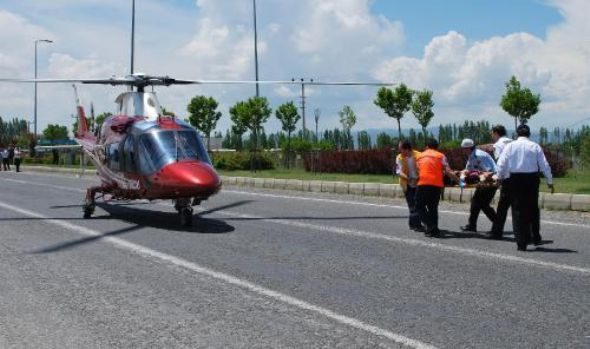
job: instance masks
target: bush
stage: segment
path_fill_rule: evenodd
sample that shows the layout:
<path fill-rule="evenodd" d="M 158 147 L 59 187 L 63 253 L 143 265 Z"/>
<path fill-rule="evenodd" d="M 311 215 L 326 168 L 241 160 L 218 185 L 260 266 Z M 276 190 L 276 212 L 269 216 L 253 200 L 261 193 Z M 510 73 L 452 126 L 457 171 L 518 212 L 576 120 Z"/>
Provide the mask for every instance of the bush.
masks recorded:
<path fill-rule="evenodd" d="M 567 171 L 572 168 L 572 163 L 570 159 L 566 155 L 564 151 L 560 149 L 553 149 L 549 147 L 543 147 L 544 153 L 547 160 L 551 168 L 552 173 L 554 177 L 562 177 L 566 175 Z"/>
<path fill-rule="evenodd" d="M 248 152 L 227 152 L 223 153 L 215 153 L 213 156 L 213 163 L 215 168 L 221 170 L 235 171 L 236 170 L 250 170 L 251 162 L 251 153 L 253 157 L 255 154 Z M 260 152 L 258 161 L 257 162 L 257 169 L 262 170 L 271 169 L 275 168 L 274 162 L 269 154 L 265 152 Z"/>
<path fill-rule="evenodd" d="M 306 153 L 304 156 L 304 166 L 306 171 L 310 171 L 314 170 L 319 172 L 338 173 L 375 174 L 392 174 L 394 164 L 395 154 L 391 148 L 386 149 L 379 149 L 356 151 L 349 151 L 345 150 L 339 151 L 328 151 L 315 153 Z"/>

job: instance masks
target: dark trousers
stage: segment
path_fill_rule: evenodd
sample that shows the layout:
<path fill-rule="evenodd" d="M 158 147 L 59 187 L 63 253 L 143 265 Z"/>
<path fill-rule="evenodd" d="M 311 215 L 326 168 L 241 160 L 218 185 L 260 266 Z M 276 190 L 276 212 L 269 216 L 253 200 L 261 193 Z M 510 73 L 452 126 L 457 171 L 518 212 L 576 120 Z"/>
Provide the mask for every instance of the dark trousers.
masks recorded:
<path fill-rule="evenodd" d="M 409 228 L 416 228 L 420 226 L 420 220 L 418 212 L 416 208 L 416 194 L 417 188 L 408 186 L 405 192 L 405 198 L 408 206 L 409 212 Z"/>
<path fill-rule="evenodd" d="M 490 205 L 490 204 L 495 194 L 497 189 L 494 187 L 478 187 L 475 191 L 474 195 L 471 201 L 470 213 L 469 220 L 469 226 L 475 229 L 477 226 L 477 221 L 480 211 L 483 211 L 484 213 L 491 222 L 494 223 L 496 219 L 496 213 L 494 209 Z"/>
<path fill-rule="evenodd" d="M 496 219 L 493 224 L 491 234 L 496 237 L 502 237 L 508 210 L 512 205 L 513 196 L 510 186 L 510 178 L 503 180 L 500 190 L 500 197 L 496 212 L 497 212 Z M 532 238 L 533 242 L 540 242 L 542 239 L 540 233 L 540 212 L 537 204 L 535 207 L 534 219 L 532 225 Z M 512 210 L 513 232 L 516 235 L 518 231 L 517 220 L 514 209 Z"/>
<path fill-rule="evenodd" d="M 10 166 L 9 159 L 7 158 L 3 158 L 2 163 L 3 161 L 3 165 L 4 171 L 10 170 Z"/>
<path fill-rule="evenodd" d="M 499 201 L 497 207 L 497 211 L 496 219 L 493 224 L 492 229 L 492 235 L 498 237 L 502 237 L 503 233 L 508 210 L 512 204 L 512 194 L 510 186 L 510 179 L 506 179 L 502 181 L 502 185 L 500 189 L 500 196 Z M 515 216 L 514 210 L 512 210 L 513 221 L 513 231 L 516 235 L 516 226 L 514 223 L 516 221 Z"/>
<path fill-rule="evenodd" d="M 538 202 L 539 186 L 540 181 L 538 173 L 511 173 L 509 189 L 512 193 L 512 208 L 515 213 L 514 215 L 516 220 L 513 224 L 517 227 L 516 240 L 519 247 L 525 247 L 531 240 L 534 229 L 538 229 L 537 221 L 539 216 Z"/>
<path fill-rule="evenodd" d="M 20 172 L 20 168 L 21 160 L 20 158 L 16 158 L 15 157 L 14 162 L 16 168 L 16 172 Z"/>
<path fill-rule="evenodd" d="M 424 185 L 425 186 L 418 186 L 416 193 L 416 207 L 421 221 L 426 227 L 426 232 L 429 234 L 439 234 L 438 223 L 438 208 L 441 191 L 440 187 Z"/>

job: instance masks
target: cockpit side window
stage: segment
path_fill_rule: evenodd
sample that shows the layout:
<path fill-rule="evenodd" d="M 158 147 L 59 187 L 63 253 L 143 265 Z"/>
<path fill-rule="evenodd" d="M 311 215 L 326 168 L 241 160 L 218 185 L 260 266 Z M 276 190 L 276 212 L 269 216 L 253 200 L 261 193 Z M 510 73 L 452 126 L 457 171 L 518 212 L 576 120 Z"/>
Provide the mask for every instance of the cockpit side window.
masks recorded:
<path fill-rule="evenodd" d="M 124 143 L 123 150 L 123 160 L 124 168 L 126 172 L 134 173 L 137 172 L 137 168 L 136 164 L 134 146 L 134 139 L 133 135 L 129 134 L 126 138 Z"/>
<path fill-rule="evenodd" d="M 119 143 L 112 143 L 107 145 L 108 152 L 107 150 L 108 167 L 112 170 L 116 171 L 120 171 L 120 166 L 119 147 Z"/>

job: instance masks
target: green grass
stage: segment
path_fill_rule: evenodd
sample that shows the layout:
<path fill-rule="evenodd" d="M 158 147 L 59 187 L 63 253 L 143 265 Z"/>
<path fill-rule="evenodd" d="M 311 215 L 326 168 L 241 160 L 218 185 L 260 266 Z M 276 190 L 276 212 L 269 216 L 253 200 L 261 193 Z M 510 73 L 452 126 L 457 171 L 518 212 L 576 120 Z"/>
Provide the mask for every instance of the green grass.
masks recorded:
<path fill-rule="evenodd" d="M 590 170 L 580 171 L 575 171 L 571 170 L 565 177 L 554 179 L 555 192 L 563 193 L 586 194 L 590 194 Z M 540 187 L 541 191 L 547 192 L 548 191 L 545 180 L 542 179 Z"/>
<path fill-rule="evenodd" d="M 382 183 L 387 184 L 398 183 L 398 179 L 394 178 L 390 175 L 350 174 L 326 173 L 318 173 L 316 174 L 299 169 L 285 170 L 279 168 L 274 170 L 265 170 L 254 173 L 249 171 L 218 171 L 221 175 L 230 176 L 265 178 L 295 179 L 308 180 L 342 181 L 347 182 L 378 183 Z M 571 171 L 564 177 L 554 179 L 555 191 L 561 193 L 590 194 L 590 170 L 584 171 Z M 540 187 L 541 191 L 548 192 L 546 182 L 542 179 Z"/>
<path fill-rule="evenodd" d="M 383 183 L 387 184 L 398 183 L 398 179 L 393 177 L 392 175 L 349 174 L 329 173 L 318 173 L 316 174 L 299 169 L 286 170 L 280 169 L 276 169 L 274 170 L 268 170 L 258 171 L 255 173 L 248 171 L 218 171 L 221 175 L 230 176 L 265 178 L 293 179 L 310 180 L 338 181 L 349 182 L 374 183 Z"/>

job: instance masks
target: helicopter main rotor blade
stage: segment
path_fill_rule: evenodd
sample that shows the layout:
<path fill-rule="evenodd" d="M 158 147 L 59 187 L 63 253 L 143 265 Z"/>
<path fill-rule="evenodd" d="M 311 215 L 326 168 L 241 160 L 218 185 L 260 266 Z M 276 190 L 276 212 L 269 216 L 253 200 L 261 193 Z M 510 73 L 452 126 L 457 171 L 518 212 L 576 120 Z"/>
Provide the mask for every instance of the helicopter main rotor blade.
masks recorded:
<path fill-rule="evenodd" d="M 392 82 L 376 82 L 354 81 L 308 81 L 286 80 L 186 80 L 176 79 L 165 76 L 130 75 L 125 77 L 114 77 L 106 79 L 24 79 L 0 78 L 0 82 L 29 83 L 76 83 L 89 84 L 120 85 L 140 87 L 153 86 L 190 85 L 190 84 L 203 85 L 250 85 L 254 84 L 271 85 L 301 85 L 299 84 L 322 86 L 392 86 L 396 84 Z"/>
<path fill-rule="evenodd" d="M 392 82 L 378 82 L 334 81 L 305 81 L 303 82 L 295 80 L 296 81 L 288 80 L 261 80 L 257 81 L 253 80 L 175 80 L 175 84 L 200 84 L 204 85 L 209 84 L 214 84 L 221 85 L 225 84 L 229 85 L 234 84 L 244 84 L 248 85 L 253 84 L 265 84 L 270 85 L 274 84 L 279 85 L 302 85 L 300 84 L 310 85 L 353 86 L 391 86 L 396 84 Z"/>
<path fill-rule="evenodd" d="M 133 83 L 133 80 L 121 78 L 101 79 L 24 79 L 4 78 L 0 78 L 0 82 L 28 83 L 35 83 L 33 82 L 42 83 L 73 83 L 96 84 L 123 85 L 129 85 Z"/>

